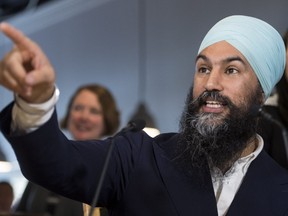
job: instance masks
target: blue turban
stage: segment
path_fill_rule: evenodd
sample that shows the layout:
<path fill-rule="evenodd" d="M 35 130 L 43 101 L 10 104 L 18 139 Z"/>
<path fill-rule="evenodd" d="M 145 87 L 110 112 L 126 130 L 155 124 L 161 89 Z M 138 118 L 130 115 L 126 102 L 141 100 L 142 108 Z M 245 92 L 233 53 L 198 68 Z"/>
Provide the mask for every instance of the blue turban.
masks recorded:
<path fill-rule="evenodd" d="M 280 79 L 284 72 L 286 57 L 286 49 L 281 35 L 269 24 L 259 19 L 252 17 L 240 15 L 234 15 L 222 19 L 211 28 L 204 38 L 199 49 L 198 54 L 207 47 L 219 41 L 226 41 L 242 53 L 242 54 L 247 60 L 253 69 L 261 85 L 267 99 L 276 84 Z"/>

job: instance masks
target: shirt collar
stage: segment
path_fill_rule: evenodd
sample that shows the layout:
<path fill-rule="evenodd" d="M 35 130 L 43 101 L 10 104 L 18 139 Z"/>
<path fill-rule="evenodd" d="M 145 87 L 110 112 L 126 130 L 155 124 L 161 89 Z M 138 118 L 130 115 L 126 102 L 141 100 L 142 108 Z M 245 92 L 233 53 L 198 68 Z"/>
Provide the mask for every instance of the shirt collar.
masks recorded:
<path fill-rule="evenodd" d="M 221 172 L 218 168 L 214 167 L 211 171 L 212 177 L 217 178 L 217 176 L 219 177 L 227 177 L 231 175 L 236 171 L 237 172 L 241 170 L 244 173 L 246 173 L 249 166 L 254 159 L 259 155 L 262 150 L 264 146 L 264 142 L 261 136 L 257 134 L 256 137 L 257 141 L 257 145 L 255 150 L 253 152 L 246 156 L 240 158 L 236 161 L 235 161 L 233 165 L 225 174 L 220 174 L 221 173 Z"/>

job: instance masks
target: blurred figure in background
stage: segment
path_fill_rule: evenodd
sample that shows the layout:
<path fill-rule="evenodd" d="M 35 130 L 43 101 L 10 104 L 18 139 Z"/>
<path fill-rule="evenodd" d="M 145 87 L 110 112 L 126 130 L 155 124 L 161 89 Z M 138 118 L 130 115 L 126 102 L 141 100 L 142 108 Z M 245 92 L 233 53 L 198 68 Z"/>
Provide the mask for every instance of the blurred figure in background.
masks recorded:
<path fill-rule="evenodd" d="M 96 84 L 92 84 L 88 85 L 85 85 L 78 88 L 69 101 L 67 111 L 65 116 L 60 125 L 62 129 L 67 129 L 70 133 L 73 139 L 78 140 L 83 140 L 100 139 L 113 134 L 117 131 L 120 123 L 120 115 L 117 107 L 116 102 L 113 96 L 108 89 L 103 86 Z M 108 215 L 107 210 L 103 208 L 96 208 L 93 215 L 102 215 L 100 216 Z M 84 216 L 88 216 L 90 209 L 89 205 L 83 204 Z"/>
<path fill-rule="evenodd" d="M 114 98 L 110 91 L 103 86 L 96 84 L 92 84 L 79 87 L 70 99 L 65 117 L 60 124 L 62 129 L 66 129 L 70 132 L 73 139 L 78 140 L 83 140 L 100 139 L 106 136 L 114 134 L 117 130 L 119 126 L 120 122 L 120 117 L 118 109 Z"/>

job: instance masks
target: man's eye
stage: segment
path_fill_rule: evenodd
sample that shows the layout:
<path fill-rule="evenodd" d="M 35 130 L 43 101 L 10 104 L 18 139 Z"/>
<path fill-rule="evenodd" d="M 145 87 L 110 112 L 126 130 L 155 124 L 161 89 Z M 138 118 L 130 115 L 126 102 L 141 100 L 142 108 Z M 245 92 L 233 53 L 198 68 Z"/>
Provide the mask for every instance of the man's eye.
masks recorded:
<path fill-rule="evenodd" d="M 209 72 L 208 68 L 204 67 L 202 67 L 198 69 L 198 72 L 201 73 L 208 73 Z"/>
<path fill-rule="evenodd" d="M 238 70 L 234 68 L 228 68 L 226 72 L 228 74 L 234 74 L 238 72 Z"/>

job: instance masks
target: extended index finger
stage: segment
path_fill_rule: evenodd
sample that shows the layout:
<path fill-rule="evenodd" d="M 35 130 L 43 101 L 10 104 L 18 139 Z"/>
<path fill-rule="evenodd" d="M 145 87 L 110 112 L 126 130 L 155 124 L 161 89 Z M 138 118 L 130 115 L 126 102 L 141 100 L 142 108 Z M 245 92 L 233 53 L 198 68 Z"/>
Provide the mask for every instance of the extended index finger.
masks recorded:
<path fill-rule="evenodd" d="M 36 51 L 37 49 L 37 48 L 33 42 L 19 30 L 11 25 L 5 22 L 1 22 L 3 23 L 0 23 L 0 29 L 6 36 L 12 40 L 15 45 L 21 48 L 27 49 L 33 51 L 33 50 Z"/>

